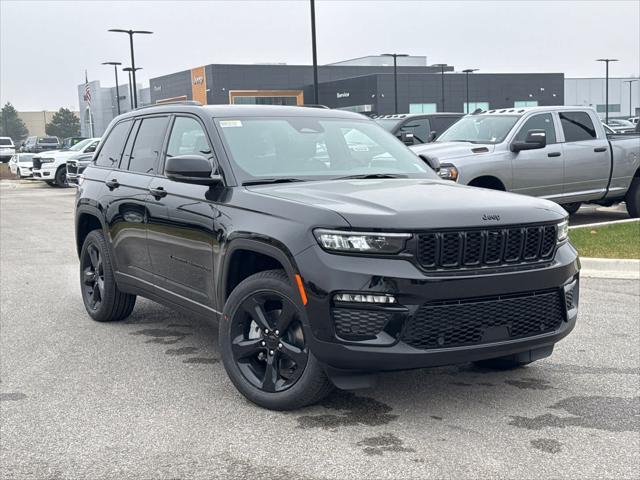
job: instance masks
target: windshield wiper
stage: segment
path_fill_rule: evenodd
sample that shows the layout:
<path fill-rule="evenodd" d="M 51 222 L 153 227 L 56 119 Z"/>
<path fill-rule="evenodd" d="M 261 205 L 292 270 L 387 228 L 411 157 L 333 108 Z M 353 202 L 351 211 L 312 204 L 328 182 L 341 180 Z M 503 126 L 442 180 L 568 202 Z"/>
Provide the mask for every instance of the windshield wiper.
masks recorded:
<path fill-rule="evenodd" d="M 404 174 L 382 173 L 375 174 L 359 174 L 347 176 L 339 177 L 334 180 L 351 179 L 365 179 L 388 178 L 408 178 L 408 175 Z"/>
<path fill-rule="evenodd" d="M 265 184 L 287 183 L 300 182 L 306 181 L 301 179 L 295 178 L 262 178 L 264 179 L 259 179 L 247 181 L 243 182 L 242 185 L 245 186 Z"/>

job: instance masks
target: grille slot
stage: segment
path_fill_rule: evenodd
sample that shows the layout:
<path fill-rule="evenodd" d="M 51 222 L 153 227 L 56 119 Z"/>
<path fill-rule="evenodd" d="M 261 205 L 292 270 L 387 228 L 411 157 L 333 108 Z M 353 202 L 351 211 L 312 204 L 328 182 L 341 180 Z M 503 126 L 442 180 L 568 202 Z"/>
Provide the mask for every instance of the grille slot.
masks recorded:
<path fill-rule="evenodd" d="M 535 226 L 511 227 L 496 229 L 474 230 L 455 232 L 430 232 L 417 235 L 417 261 L 423 268 L 431 270 L 498 266 L 519 263 L 533 263 L 550 260 L 555 252 L 556 242 L 556 225 L 551 225 Z"/>
<path fill-rule="evenodd" d="M 34 157 L 32 160 L 34 170 L 35 169 L 40 169 L 42 164 L 41 159 L 37 157 Z"/>
<path fill-rule="evenodd" d="M 420 307 L 410 319 L 402 335 L 402 340 L 413 347 L 420 349 L 446 348 L 516 339 L 553 331 L 559 328 L 565 317 L 563 301 L 565 301 L 559 290 L 542 292 L 532 292 L 505 297 L 495 297 L 426 304 Z"/>
<path fill-rule="evenodd" d="M 346 308 L 332 308 L 332 315 L 336 330 L 339 335 L 346 336 L 371 336 L 380 333 L 391 318 L 391 313 L 382 311 L 368 310 L 362 310 Z"/>

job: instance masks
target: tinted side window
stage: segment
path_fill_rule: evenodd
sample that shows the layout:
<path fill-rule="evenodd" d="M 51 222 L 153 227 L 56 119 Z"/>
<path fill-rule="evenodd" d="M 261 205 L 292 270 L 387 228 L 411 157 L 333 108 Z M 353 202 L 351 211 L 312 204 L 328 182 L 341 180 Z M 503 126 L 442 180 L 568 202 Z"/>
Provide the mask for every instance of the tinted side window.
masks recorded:
<path fill-rule="evenodd" d="M 168 117 L 153 117 L 143 119 L 137 133 L 129 161 L 128 170 L 148 174 L 156 174 L 158 167 L 162 148 L 168 122 Z"/>
<path fill-rule="evenodd" d="M 96 141 L 89 145 L 84 151 L 84 153 L 90 153 L 95 152 L 96 149 L 99 143 L 99 141 Z"/>
<path fill-rule="evenodd" d="M 440 135 L 450 127 L 451 125 L 460 119 L 456 117 L 435 117 L 431 119 L 431 130 L 436 132 L 436 137 Z"/>
<path fill-rule="evenodd" d="M 595 139 L 597 136 L 595 128 L 589 115 L 585 112 L 561 112 L 559 115 L 566 142 L 571 142 Z"/>
<path fill-rule="evenodd" d="M 177 117 L 173 125 L 167 150 L 167 156 L 190 155 L 199 155 L 207 157 L 212 153 L 205 133 L 200 123 L 193 118 L 187 117 Z"/>
<path fill-rule="evenodd" d="M 420 119 L 411 119 L 406 123 L 399 128 L 399 133 L 404 132 L 414 133 L 414 138 L 416 143 L 422 143 L 426 142 L 430 132 L 429 121 L 425 118 Z"/>
<path fill-rule="evenodd" d="M 126 139 L 131 125 L 131 121 L 124 121 L 114 126 L 105 141 L 96 159 L 95 163 L 96 165 L 110 168 L 117 168 L 119 164 Z"/>
<path fill-rule="evenodd" d="M 544 130 L 546 133 L 546 144 L 552 144 L 556 143 L 556 139 L 555 128 L 552 116 L 549 112 L 544 114 L 534 115 L 525 121 L 515 138 L 514 141 L 519 142 L 524 142 L 528 131 L 534 129 Z"/>

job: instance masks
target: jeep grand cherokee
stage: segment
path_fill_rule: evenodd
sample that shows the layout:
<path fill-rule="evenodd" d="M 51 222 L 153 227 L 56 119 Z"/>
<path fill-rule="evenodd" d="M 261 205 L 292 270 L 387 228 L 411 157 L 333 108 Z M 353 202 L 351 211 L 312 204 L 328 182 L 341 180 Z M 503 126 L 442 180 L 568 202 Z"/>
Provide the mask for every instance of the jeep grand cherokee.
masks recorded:
<path fill-rule="evenodd" d="M 472 362 L 495 367 L 517 367 L 550 355 L 555 344 L 573 329 L 577 317 L 579 261 L 568 240 L 566 211 L 546 200 L 459 185 L 439 179 L 426 163 L 373 121 L 350 112 L 281 106 L 200 106 L 184 104 L 147 107 L 119 116 L 110 125 L 92 163 L 85 171 L 77 191 L 76 230 L 82 297 L 89 316 L 98 321 L 122 320 L 132 312 L 137 295 L 219 320 L 219 349 L 226 371 L 239 392 L 257 404 L 270 409 L 293 409 L 318 401 L 334 387 L 353 388 L 368 385 L 378 372 Z"/>

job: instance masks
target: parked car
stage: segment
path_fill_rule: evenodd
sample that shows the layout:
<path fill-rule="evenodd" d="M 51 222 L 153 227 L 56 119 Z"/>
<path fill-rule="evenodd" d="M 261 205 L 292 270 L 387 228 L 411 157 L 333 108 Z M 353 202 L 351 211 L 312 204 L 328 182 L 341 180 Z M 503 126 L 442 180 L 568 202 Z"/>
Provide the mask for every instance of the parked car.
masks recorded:
<path fill-rule="evenodd" d="M 65 150 L 53 151 L 37 155 L 33 157 L 33 178 L 46 181 L 49 185 L 61 187 L 67 186 L 67 174 L 66 163 L 67 159 L 79 154 L 94 153 L 99 143 L 100 138 L 92 138 L 84 140 Z"/>
<path fill-rule="evenodd" d="M 77 185 L 79 177 L 83 173 L 86 168 L 92 161 L 93 157 L 93 153 L 83 153 L 70 157 L 66 162 L 66 179 L 68 184 L 73 185 Z"/>
<path fill-rule="evenodd" d="M 576 212 L 582 202 L 590 202 L 608 206 L 623 200 L 631 217 L 640 216 L 640 142 L 637 136 L 615 135 L 608 139 L 599 117 L 592 108 L 554 106 L 495 110 L 465 117 L 446 131 L 437 141 L 432 144 L 412 147 L 415 152 L 440 161 L 439 175 L 443 178 L 469 185 L 507 191 L 549 199 L 562 204 L 569 213 Z"/>
<path fill-rule="evenodd" d="M 454 123 L 464 116 L 464 113 L 443 113 L 421 114 L 408 114 L 388 115 L 373 117 L 374 120 L 397 137 L 407 145 L 413 145 L 432 142 L 442 133 Z"/>
<path fill-rule="evenodd" d="M 19 178 L 32 178 L 32 167 L 33 163 L 32 161 L 34 154 L 18 153 L 13 156 L 9 162 L 9 166 L 11 173 L 15 175 Z"/>
<path fill-rule="evenodd" d="M 627 120 L 623 119 L 609 119 L 609 123 L 607 124 L 610 128 L 618 133 L 630 133 L 634 132 L 635 128 L 635 124 Z"/>
<path fill-rule="evenodd" d="M 25 153 L 38 153 L 46 151 L 57 150 L 61 148 L 61 144 L 58 138 L 53 136 L 47 136 L 43 137 L 35 136 L 29 136 L 23 144 L 21 151 Z"/>
<path fill-rule="evenodd" d="M 219 321 L 219 349 L 224 366 L 235 387 L 253 403 L 276 410 L 293 409 L 318 401 L 332 389 L 370 386 L 379 372 L 475 361 L 486 367 L 517 367 L 551 355 L 554 345 L 574 328 L 578 312 L 579 264 L 576 252 L 568 240 L 568 214 L 554 202 L 502 192 L 476 189 L 441 180 L 424 162 L 374 122 L 354 112 L 283 106 L 200 106 L 182 104 L 150 106 L 118 116 L 109 126 L 92 163 L 86 168 L 76 193 L 75 230 L 82 298 L 88 314 L 97 321 L 123 320 L 131 313 L 138 295 Z M 368 158 L 355 156 L 346 137 L 355 130 L 375 144 Z"/>
<path fill-rule="evenodd" d="M 639 122 L 639 117 L 635 116 L 637 117 L 631 117 L 628 119 L 634 126 L 638 124 Z"/>
<path fill-rule="evenodd" d="M 5 162 L 9 161 L 16 152 L 14 144 L 10 137 L 0 137 L 0 161 Z"/>
<path fill-rule="evenodd" d="M 68 149 L 81 141 L 86 139 L 88 137 L 68 137 L 63 139 L 61 147 L 63 149 Z"/>

